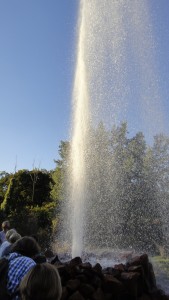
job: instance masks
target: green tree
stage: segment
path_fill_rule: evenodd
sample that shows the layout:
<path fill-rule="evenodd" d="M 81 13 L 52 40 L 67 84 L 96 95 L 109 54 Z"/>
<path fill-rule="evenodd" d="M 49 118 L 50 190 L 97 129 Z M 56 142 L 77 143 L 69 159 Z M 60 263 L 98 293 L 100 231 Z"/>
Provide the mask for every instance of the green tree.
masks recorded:
<path fill-rule="evenodd" d="M 26 170 L 21 170 L 10 176 L 10 180 L 4 198 L 3 202 L 1 204 L 1 209 L 5 211 L 8 215 L 12 211 L 17 211 L 17 210 L 27 206 L 41 206 L 45 203 L 52 202 L 50 195 L 51 187 L 52 180 L 49 172 L 45 171 L 35 170 L 30 171 Z M 36 172 L 36 184 L 33 191 L 32 181 L 32 177 Z M 34 196 L 32 197 L 33 192 Z"/>
<path fill-rule="evenodd" d="M 109 202 L 110 192 L 110 183 L 111 179 L 109 175 L 111 167 L 111 154 L 109 145 L 110 143 L 110 133 L 101 121 L 95 129 L 91 129 L 89 137 L 87 151 L 85 159 L 86 159 L 86 189 L 85 193 L 86 197 L 86 228 L 87 232 L 86 236 L 86 244 L 99 244 L 103 246 L 107 244 L 106 240 L 108 239 L 109 231 L 110 226 L 108 226 L 108 213 L 107 206 Z M 96 228 L 99 228 L 99 233 L 97 236 L 96 232 L 97 232 Z M 95 239 L 92 237 L 95 236 Z"/>
<path fill-rule="evenodd" d="M 8 180 L 6 185 L 5 192 L 3 196 L 3 200 L 1 204 L 0 216 L 6 217 L 10 220 L 12 227 L 14 227 L 23 235 L 30 235 L 36 233 L 39 238 L 40 242 L 43 247 L 47 247 L 50 241 L 53 230 L 53 220 L 55 216 L 56 203 L 52 199 L 50 195 L 51 190 L 53 182 L 50 172 L 43 170 L 39 170 L 35 169 L 31 171 L 25 170 L 20 170 L 14 174 L 10 174 L 10 176 L 6 175 Z"/>
<path fill-rule="evenodd" d="M 0 174 L 0 205 L 3 202 L 6 192 L 7 191 L 10 180 L 11 174 L 8 173 L 4 171 L 1 171 Z"/>
<path fill-rule="evenodd" d="M 168 226 L 169 220 L 169 137 L 166 136 L 162 134 L 159 134 L 154 137 L 154 143 L 152 149 L 152 172 L 155 184 L 156 184 L 156 193 L 155 198 L 158 209 L 158 228 L 161 227 L 162 229 L 163 240 L 161 240 L 161 244 L 165 245 L 167 251 L 169 254 L 169 242 L 168 244 L 169 236 Z"/>
<path fill-rule="evenodd" d="M 53 230 L 54 234 L 53 236 L 57 237 L 58 228 L 61 228 L 63 223 L 63 219 L 65 218 L 65 214 L 63 213 L 63 209 L 61 209 L 61 208 L 65 202 L 64 200 L 66 199 L 67 185 L 69 181 L 67 180 L 68 178 L 69 161 L 70 147 L 70 143 L 67 141 L 61 141 L 60 145 L 59 146 L 59 154 L 60 158 L 57 160 L 55 160 L 56 166 L 56 168 L 51 172 L 51 176 L 53 181 L 53 185 L 51 191 L 51 197 L 53 200 L 55 204 L 56 209 L 55 210 L 55 217 L 53 220 Z"/>
<path fill-rule="evenodd" d="M 53 200 L 57 202 L 63 198 L 63 193 L 66 179 L 68 167 L 69 167 L 69 161 L 70 147 L 70 143 L 67 141 L 61 141 L 60 145 L 59 146 L 59 152 L 60 158 L 59 160 L 55 160 L 56 166 L 55 170 L 51 172 L 53 183 L 54 183 L 51 190 L 51 196 Z"/>

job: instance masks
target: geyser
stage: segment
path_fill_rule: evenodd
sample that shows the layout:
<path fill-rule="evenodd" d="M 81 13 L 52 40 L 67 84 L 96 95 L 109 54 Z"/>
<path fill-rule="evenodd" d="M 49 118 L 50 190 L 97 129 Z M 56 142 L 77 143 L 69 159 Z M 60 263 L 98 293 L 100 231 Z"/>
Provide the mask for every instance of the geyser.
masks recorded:
<path fill-rule="evenodd" d="M 144 135 L 147 143 L 152 143 L 152 136 L 164 130 L 162 105 L 159 92 L 157 71 L 155 61 L 155 46 L 149 13 L 148 0 L 138 0 L 80 0 L 77 45 L 77 55 L 73 93 L 73 105 L 70 162 L 65 200 L 66 206 L 64 217 L 66 221 L 65 230 L 66 241 L 72 248 L 72 257 L 79 256 L 85 251 L 101 248 L 145 248 L 149 240 L 157 242 L 162 226 L 158 224 L 161 215 L 165 209 L 158 210 L 158 201 L 154 187 L 155 177 L 150 163 L 153 159 L 152 151 L 148 151 L 145 144 Z M 126 138 L 127 130 L 136 137 Z"/>

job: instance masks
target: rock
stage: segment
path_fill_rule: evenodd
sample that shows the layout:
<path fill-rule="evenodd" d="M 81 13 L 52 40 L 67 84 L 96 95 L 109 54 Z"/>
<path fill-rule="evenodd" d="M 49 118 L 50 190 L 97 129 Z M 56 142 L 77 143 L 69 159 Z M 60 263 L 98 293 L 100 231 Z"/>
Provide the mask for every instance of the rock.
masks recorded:
<path fill-rule="evenodd" d="M 124 272 L 122 273 L 121 274 L 121 279 L 124 281 L 137 281 L 137 280 L 140 276 L 140 274 L 136 272 Z"/>
<path fill-rule="evenodd" d="M 91 269 L 92 267 L 92 265 L 88 262 L 84 263 L 83 263 L 79 265 L 79 268 L 86 269 Z"/>
<path fill-rule="evenodd" d="M 80 284 L 80 280 L 76 279 L 74 279 L 67 281 L 67 282 L 66 286 L 68 290 L 75 291 L 79 288 Z"/>
<path fill-rule="evenodd" d="M 80 291 L 77 291 L 69 297 L 68 300 L 85 300 L 85 298 L 78 292 Z"/>
<path fill-rule="evenodd" d="M 121 274 L 121 279 L 123 282 L 129 296 L 133 298 L 133 299 L 137 299 L 138 293 L 138 280 L 140 276 L 140 274 L 136 272 L 124 272 L 122 273 Z"/>
<path fill-rule="evenodd" d="M 139 300 L 151 300 L 151 297 L 146 294 L 143 294 L 142 296 L 137 299 Z"/>
<path fill-rule="evenodd" d="M 105 274 L 104 276 L 103 291 L 106 293 L 112 293 L 112 295 L 120 295 L 124 289 L 122 282 L 121 282 L 115 278 L 115 277 L 111 275 Z"/>
<path fill-rule="evenodd" d="M 109 274 L 112 275 L 116 278 L 119 279 L 121 275 L 121 270 L 110 267 L 109 267 L 103 270 L 104 275 L 105 274 Z"/>
<path fill-rule="evenodd" d="M 60 260 L 59 259 L 58 255 L 56 254 L 54 258 L 52 258 L 51 263 L 51 264 L 60 265 L 62 264 Z"/>
<path fill-rule="evenodd" d="M 149 261 L 147 254 L 144 254 L 139 256 L 133 257 L 125 264 L 118 264 L 113 267 L 102 269 L 101 265 L 97 264 L 93 267 L 89 262 L 82 263 L 80 256 L 64 264 L 56 266 L 59 272 L 61 279 L 63 291 L 61 300 L 136 300 L 169 300 L 169 296 L 166 296 L 162 291 L 157 288 L 155 277 L 152 265 Z"/>
<path fill-rule="evenodd" d="M 115 270 L 119 270 L 120 272 L 124 272 L 125 270 L 125 265 L 121 264 L 116 264 L 114 267 Z"/>
<path fill-rule="evenodd" d="M 95 275 L 92 279 L 90 283 L 91 283 L 94 288 L 98 288 L 102 286 L 102 280 L 99 276 Z"/>
<path fill-rule="evenodd" d="M 83 274 L 79 274 L 81 275 L 77 275 L 76 278 L 80 280 L 80 282 L 85 283 L 89 282 L 88 281 L 87 277 Z"/>
<path fill-rule="evenodd" d="M 95 300 L 105 300 L 105 296 L 102 289 L 100 288 L 98 288 L 93 294 L 92 299 Z"/>
<path fill-rule="evenodd" d="M 100 264 L 98 262 L 93 268 L 94 271 L 99 274 L 102 274 L 102 268 Z"/>
<path fill-rule="evenodd" d="M 76 257 L 72 259 L 69 264 L 72 266 L 78 265 L 82 264 L 82 261 L 80 257 Z"/>
<path fill-rule="evenodd" d="M 90 297 L 95 291 L 95 290 L 91 285 L 87 284 L 82 284 L 79 289 L 79 292 L 86 298 Z"/>

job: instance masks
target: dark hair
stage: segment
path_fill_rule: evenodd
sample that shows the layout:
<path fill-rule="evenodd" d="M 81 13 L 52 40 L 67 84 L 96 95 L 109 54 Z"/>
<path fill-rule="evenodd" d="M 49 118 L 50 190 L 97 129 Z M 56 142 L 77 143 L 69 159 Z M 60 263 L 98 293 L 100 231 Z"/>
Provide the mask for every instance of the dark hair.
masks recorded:
<path fill-rule="evenodd" d="M 60 300 L 62 292 L 61 282 L 59 274 L 56 267 L 48 263 L 44 263 L 42 264 L 38 264 L 33 267 L 29 271 L 23 278 L 20 284 L 20 288 L 21 299 L 24 300 L 35 300 L 33 299 L 40 300 Z"/>
<path fill-rule="evenodd" d="M 26 237 L 23 237 L 18 240 L 12 245 L 10 253 L 11 252 L 16 252 L 24 256 L 26 256 L 32 258 L 40 252 L 40 247 L 38 243 L 36 242 L 34 238 L 28 236 L 24 236 Z"/>

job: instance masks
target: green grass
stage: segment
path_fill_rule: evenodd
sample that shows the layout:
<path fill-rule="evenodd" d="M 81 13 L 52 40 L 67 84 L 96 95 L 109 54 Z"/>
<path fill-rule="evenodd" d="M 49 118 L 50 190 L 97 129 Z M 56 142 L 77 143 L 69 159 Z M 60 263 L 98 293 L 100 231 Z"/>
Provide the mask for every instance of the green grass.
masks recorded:
<path fill-rule="evenodd" d="M 153 257 L 150 259 L 153 264 L 155 268 L 157 273 L 161 271 L 165 273 L 166 273 L 167 277 L 169 276 L 169 258 L 165 258 L 160 256 L 157 256 Z M 156 268 L 157 266 L 157 270 Z"/>
<path fill-rule="evenodd" d="M 153 262 L 161 263 L 162 262 L 169 263 L 169 258 L 165 258 L 160 256 L 156 256 L 151 259 Z"/>

